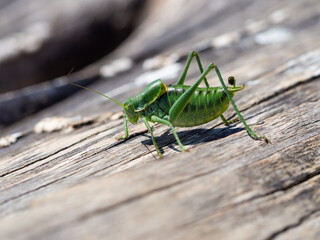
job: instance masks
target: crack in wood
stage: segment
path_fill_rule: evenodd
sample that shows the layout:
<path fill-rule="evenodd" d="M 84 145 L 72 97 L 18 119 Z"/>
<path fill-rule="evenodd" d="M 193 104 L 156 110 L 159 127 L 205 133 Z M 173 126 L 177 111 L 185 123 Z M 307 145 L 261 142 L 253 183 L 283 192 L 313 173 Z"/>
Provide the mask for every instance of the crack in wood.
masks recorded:
<path fill-rule="evenodd" d="M 272 94 L 268 96 L 263 98 L 247 107 L 241 110 L 240 112 L 245 111 L 251 108 L 260 104 L 268 101 L 278 96 L 279 96 L 284 93 L 294 89 L 298 87 L 309 83 L 314 81 L 319 80 L 320 74 L 319 75 L 313 76 L 312 77 L 305 80 L 302 80 L 295 83 L 287 87 L 275 92 Z M 252 117 L 254 117 L 253 115 Z"/>
<path fill-rule="evenodd" d="M 126 160 L 118 162 L 117 162 L 113 164 L 109 165 L 108 166 L 92 173 L 88 175 L 86 176 L 88 177 L 93 176 L 100 172 L 104 171 L 112 167 L 114 167 L 118 165 L 120 166 L 124 165 L 128 163 L 136 160 L 143 156 L 145 156 L 149 154 L 149 151 L 148 153 L 144 153 L 140 154 L 129 160 L 125 161 Z M 80 169 L 84 167 L 82 165 L 82 167 Z M 91 162 L 90 163 L 91 165 Z"/>
<path fill-rule="evenodd" d="M 245 203 L 268 196 L 272 195 L 278 192 L 285 192 L 291 189 L 320 175 L 320 168 L 319 166 L 314 172 L 302 174 L 303 175 L 299 176 L 296 178 L 297 180 L 285 186 L 280 187 L 272 191 L 267 192 L 264 194 L 254 196 L 240 203 Z"/>
<path fill-rule="evenodd" d="M 59 149 L 52 153 L 38 159 L 35 159 L 35 161 L 29 163 L 22 166 L 21 167 L 8 172 L 1 174 L 0 177 L 1 178 L 16 172 L 25 168 L 31 166 L 36 163 L 40 162 L 50 157 L 52 157 L 57 154 L 74 146 L 85 141 L 90 138 L 104 132 L 105 130 L 103 131 L 99 131 L 85 137 L 65 147 L 63 147 Z M 44 164 L 38 165 L 41 166 L 42 166 L 46 164 L 45 162 Z"/>
<path fill-rule="evenodd" d="M 74 170 L 77 170 L 68 175 L 64 175 L 64 176 L 55 180 L 40 186 L 24 193 L 16 196 L 12 198 L 6 200 L 0 203 L 0 205 L 6 204 L 6 203 L 24 196 L 37 191 L 38 190 L 51 185 L 59 181 L 67 178 L 77 173 L 83 169 L 85 167 L 97 161 L 99 160 L 96 160 L 96 161 L 92 161 Z M 99 172 L 109 168 L 116 165 L 121 164 L 121 162 L 118 162 L 100 170 L 85 176 L 88 177 L 94 175 Z M 110 145 L 109 146 L 103 149 L 102 150 L 91 155 L 89 156 L 91 157 L 108 149 L 114 146 L 109 147 Z M 147 154 L 141 154 L 131 160 L 130 160 L 125 163 L 133 161 L 138 158 Z M 119 145 L 121 143 L 117 143 L 116 141 L 115 145 Z M 63 150 L 65 149 L 61 149 L 61 151 Z"/>
<path fill-rule="evenodd" d="M 301 225 L 302 224 L 314 215 L 320 212 L 320 208 L 319 208 L 312 211 L 306 215 L 305 215 L 301 217 L 294 223 L 288 225 L 277 231 L 273 233 L 264 240 L 272 240 L 276 238 L 282 234 Z"/>
<path fill-rule="evenodd" d="M 70 147 L 71 147 L 77 144 L 78 143 L 82 142 L 82 141 L 86 139 L 82 139 L 81 141 L 75 142 L 75 143 L 63 148 L 59 149 L 56 151 L 50 154 L 35 160 L 36 161 L 31 162 L 20 167 L 8 172 L 4 173 L 1 176 L 0 174 L 0 178 L 5 177 L 8 175 L 9 175 L 23 169 L 32 165 L 38 162 L 40 162 L 50 157 L 55 155 L 56 154 L 69 148 Z"/>
<path fill-rule="evenodd" d="M 265 194 L 253 196 L 253 197 L 244 201 L 237 203 L 241 204 L 252 201 L 256 199 L 265 197 L 273 194 L 280 191 L 286 191 L 320 174 L 320 167 L 313 172 L 307 173 L 297 178 L 298 180 L 286 186 L 281 187 L 269 192 Z M 34 189 L 31 191 L 26 192 L 13 198 L 6 200 L 0 204 L 4 204 L 12 200 L 14 200 L 25 195 L 36 191 L 42 188 L 50 185 L 56 182 L 67 178 L 75 174 L 86 166 L 91 164 L 94 162 L 89 163 L 84 165 L 76 169 L 77 171 L 73 172 L 72 174 L 66 175 L 63 177 Z M 203 172 L 199 174 L 193 176 L 189 179 L 168 185 L 169 187 L 173 186 L 190 181 L 199 177 L 205 176 L 212 173 L 216 171 L 216 169 L 213 171 Z M 114 166 L 118 165 L 122 165 L 129 162 L 133 161 L 146 154 L 142 154 L 124 163 L 120 162 L 113 164 L 112 165 L 95 172 L 86 176 L 90 176 Z M 123 142 L 115 142 L 115 143 L 89 156 L 91 157 L 95 155 L 122 143 Z M 150 191 L 150 193 L 157 192 L 163 189 L 168 188 L 164 186 L 158 189 L 154 189 L 154 191 Z M 280 150 L 282 151 L 295 145 L 297 143 L 295 142 Z M 272 154 L 262 157 L 264 158 L 272 156 L 275 153 L 270 153 Z M 142 196 L 137 196 L 132 199 L 138 199 L 142 198 Z M 144 133 L 140 132 L 134 135 L 141 135 Z M 225 129 L 220 130 L 225 132 Z M 144 194 L 145 197 L 149 194 Z M 281 149 L 276 149 L 278 151 Z M 124 201 L 127 202 L 128 200 Z M 307 125 L 309 124 L 304 124 Z"/>
<path fill-rule="evenodd" d="M 307 174 L 297 180 L 297 181 L 290 184 L 286 186 L 281 187 L 272 191 L 267 192 L 264 194 L 257 195 L 243 201 L 238 202 L 233 204 L 226 205 L 220 208 L 219 207 L 219 211 L 230 210 L 230 208 L 234 208 L 239 207 L 242 205 L 255 201 L 255 200 L 265 198 L 279 192 L 285 192 L 294 188 L 310 180 L 319 176 L 320 174 L 320 168 L 318 168 L 315 172 Z M 184 228 L 186 227 L 190 227 L 204 220 L 205 219 L 210 217 L 211 216 L 207 216 L 206 218 L 199 219 L 191 221 L 190 221 L 179 226 L 180 227 Z M 317 212 L 320 211 L 320 209 L 316 209 L 311 212 L 312 214 Z M 264 240 L 271 240 L 274 238 L 268 238 Z"/>
<path fill-rule="evenodd" d="M 187 179 L 182 180 L 154 189 L 143 194 L 132 197 L 125 200 L 109 206 L 105 208 L 98 209 L 79 218 L 80 221 L 85 220 L 96 215 L 102 214 L 108 211 L 115 210 L 115 209 L 124 205 L 143 198 L 155 193 L 186 183 L 201 177 L 203 177 L 211 174 L 221 169 L 215 169 L 209 171 L 194 175 Z M 304 183 L 320 175 L 320 168 L 317 168 L 314 172 L 305 174 L 300 177 L 298 177 L 296 181 L 286 186 L 280 187 L 276 189 L 265 194 L 257 195 L 244 201 L 239 202 L 235 204 L 225 206 L 221 209 L 227 209 L 231 207 L 236 207 L 261 198 L 267 197 L 274 194 L 278 192 L 283 192 L 287 191 Z M 193 222 L 189 224 L 192 224 L 198 222 L 197 220 Z"/>
<path fill-rule="evenodd" d="M 216 169 L 194 175 L 189 178 L 177 181 L 170 184 L 159 187 L 146 192 L 142 194 L 131 197 L 124 200 L 116 203 L 103 208 L 99 208 L 92 211 L 79 217 L 77 220 L 82 221 L 84 221 L 88 219 L 97 215 L 104 214 L 105 212 L 112 211 L 125 205 L 141 199 L 155 193 L 170 189 L 171 188 L 179 185 L 207 175 L 217 171 L 219 169 Z"/>
<path fill-rule="evenodd" d="M 304 182 L 309 180 L 311 178 L 318 175 L 320 173 L 320 169 L 316 169 L 316 171 L 304 175 L 298 178 L 298 180 L 292 183 L 287 186 L 282 187 L 263 195 L 258 195 L 241 203 L 254 200 L 255 199 L 264 197 L 275 193 L 279 191 L 285 191 Z M 65 176 L 45 185 L 43 185 L 37 188 L 15 197 L 10 199 L 8 199 L 1 204 L 3 204 L 9 201 L 16 199 L 29 193 L 34 192 L 55 182 L 66 178 L 78 172 L 75 172 L 67 176 Z M 204 176 L 211 173 L 213 171 L 210 171 L 206 173 L 202 173 L 199 175 L 196 175 L 189 179 L 190 180 L 195 179 L 199 176 Z M 106 151 L 104 150 L 109 149 L 119 144 L 121 144 L 121 142 L 116 142 L 114 145 L 110 146 L 110 145 L 98 152 Z M 294 143 L 281 150 L 283 150 L 292 146 L 297 143 Z M 165 185 L 163 187 L 154 191 L 159 191 L 162 189 L 166 189 Z M 133 159 L 129 161 L 133 161 L 136 159 L 140 157 L 138 156 Z M 138 199 L 142 198 L 138 196 L 134 198 L 132 199 Z M 140 135 L 144 134 L 140 132 L 135 135 Z M 182 183 L 187 182 L 188 180 L 187 180 L 179 182 Z M 77 169 L 78 170 L 83 169 L 83 165 L 82 167 Z M 173 185 L 177 185 L 180 183 L 176 183 Z M 116 165 L 120 163 L 117 163 L 117 164 L 113 164 L 113 166 Z M 87 165 L 91 164 L 92 162 L 89 163 L 89 164 L 85 164 Z M 108 166 L 106 169 L 112 166 Z M 96 153 L 91 156 L 98 154 Z M 134 135 L 132 138 L 135 137 Z M 95 173 L 92 174 L 96 174 L 96 171 Z M 153 191 L 149 192 L 152 193 Z"/>
<path fill-rule="evenodd" d="M 19 198 L 34 192 L 45 187 L 49 186 L 54 183 L 59 181 L 69 176 L 70 175 L 63 177 L 59 179 L 57 179 L 44 185 L 42 185 L 36 188 L 29 191 L 25 192 L 22 194 L 16 196 L 9 199 L 7 199 L 4 201 L 0 203 L 0 205 L 6 204 L 7 203 L 11 201 Z"/>

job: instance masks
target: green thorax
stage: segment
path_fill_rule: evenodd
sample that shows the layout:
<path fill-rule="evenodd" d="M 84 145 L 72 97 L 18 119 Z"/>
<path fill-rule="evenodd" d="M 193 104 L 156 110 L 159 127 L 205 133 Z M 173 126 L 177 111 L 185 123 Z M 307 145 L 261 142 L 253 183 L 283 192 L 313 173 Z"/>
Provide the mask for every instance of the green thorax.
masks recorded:
<path fill-rule="evenodd" d="M 124 112 L 128 118 L 128 119 L 131 123 L 136 124 L 141 114 L 141 112 L 145 110 L 147 106 L 151 104 L 157 100 L 162 94 L 166 92 L 167 89 L 165 85 L 161 83 L 161 79 L 159 79 L 152 82 L 148 85 L 146 87 L 142 92 L 135 96 L 130 98 L 126 99 L 123 104 L 124 106 L 123 108 Z"/>

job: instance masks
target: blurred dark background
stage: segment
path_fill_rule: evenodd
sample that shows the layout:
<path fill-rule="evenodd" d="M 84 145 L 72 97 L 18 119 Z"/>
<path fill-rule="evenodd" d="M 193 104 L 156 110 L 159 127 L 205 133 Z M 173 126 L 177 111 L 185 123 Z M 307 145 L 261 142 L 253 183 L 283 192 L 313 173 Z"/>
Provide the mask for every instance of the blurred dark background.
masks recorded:
<path fill-rule="evenodd" d="M 80 89 L 71 86 L 61 77 L 67 75 L 73 69 L 70 80 L 85 86 L 100 79 L 106 80 L 97 89 L 104 91 L 107 85 L 111 90 L 134 80 L 133 72 L 137 75 L 146 70 L 142 66 L 145 60 L 159 54 L 167 57 L 173 52 L 182 60 L 191 49 L 203 52 L 202 57 L 211 61 L 218 59 L 219 65 L 231 69 L 230 63 L 240 66 L 244 66 L 247 80 L 257 78 L 262 74 L 266 74 L 293 58 L 319 47 L 320 23 L 319 0 L 286 0 L 282 1 L 274 0 L 201 0 L 197 1 L 183 0 L 6 0 L 0 0 L 0 129 L 62 100 Z M 128 59 L 132 65 L 130 74 L 114 79 L 107 74 L 101 74 L 102 68 L 119 59 Z M 263 66 L 260 70 L 256 65 Z"/>
<path fill-rule="evenodd" d="M 62 100 L 79 90 L 56 78 L 67 75 L 71 71 L 76 72 L 106 56 L 128 37 L 140 22 L 144 11 L 146 1 L 142 0 L 57 0 L 53 1 L 45 0 L 0 0 L 0 129 L 38 111 Z M 84 76 L 76 77 L 70 76 L 70 80 L 78 80 L 80 84 L 87 85 L 100 78 L 97 71 Z"/>
<path fill-rule="evenodd" d="M 55 78 L 62 75 L 66 75 L 72 68 L 76 71 L 106 55 L 118 46 L 132 31 L 138 23 L 142 12 L 145 1 L 141 0 L 57 0 L 53 1 L 43 0 L 0 0 L 0 93 L 10 91 Z"/>

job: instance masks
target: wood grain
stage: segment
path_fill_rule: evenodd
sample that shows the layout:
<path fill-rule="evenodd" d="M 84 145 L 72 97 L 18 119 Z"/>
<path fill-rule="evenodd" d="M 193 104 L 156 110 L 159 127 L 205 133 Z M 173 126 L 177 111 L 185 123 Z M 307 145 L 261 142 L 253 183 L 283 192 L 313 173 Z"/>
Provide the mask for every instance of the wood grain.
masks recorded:
<path fill-rule="evenodd" d="M 4 130 L 2 136 L 19 131 L 27 132 L 23 137 L 9 147 L 0 149 L 0 239 L 230 239 L 282 239 L 319 239 L 320 218 L 320 45 L 317 39 L 320 35 L 319 13 L 315 10 L 319 3 L 311 0 L 303 2 L 292 1 L 289 9 L 285 3 L 273 1 L 250 1 L 234 6 L 230 2 L 212 15 L 218 21 L 213 27 L 220 35 L 227 24 L 225 32 L 234 31 L 241 33 L 240 38 L 224 47 L 208 46 L 199 52 L 205 66 L 213 60 L 218 64 L 225 79 L 231 74 L 235 76 L 239 84 L 246 84 L 246 88 L 234 97 L 235 101 L 247 122 L 254 131 L 270 138 L 271 144 L 253 140 L 248 135 L 240 122 L 226 128 L 219 120 L 195 128 L 176 128 L 182 142 L 189 151 L 182 154 L 167 126 L 153 124 L 154 134 L 164 157 L 160 159 L 142 122 L 129 127 L 130 138 L 124 141 L 117 141 L 114 137 L 124 134 L 120 110 L 115 104 L 89 92 L 82 92 L 69 99 Z M 132 49 L 129 53 L 137 59 L 153 54 L 161 44 L 165 45 L 161 56 L 179 54 L 179 63 L 183 64 L 190 49 L 200 40 L 211 40 L 219 36 L 209 31 L 210 10 L 204 11 L 201 5 L 210 9 L 210 4 L 205 1 L 193 9 L 189 6 L 182 10 L 204 14 L 198 20 L 198 34 L 178 43 L 172 40 L 179 34 L 173 33 L 154 41 L 154 48 L 147 37 L 145 46 L 151 50 L 132 47 L 149 32 L 148 28 L 154 19 L 149 14 L 137 34 L 111 56 L 124 56 L 124 49 Z M 93 120 L 74 128 L 48 133 L 37 134 L 32 131 L 33 126 L 44 117 L 53 116 L 73 117 L 79 115 Z M 131 70 L 108 80 L 107 84 L 101 81 L 91 87 L 102 92 L 108 92 L 136 78 L 143 72 L 142 62 L 137 62 Z M 255 39 L 262 32 L 267 39 L 267 29 L 284 28 L 290 32 L 291 40 L 266 44 L 258 44 Z M 244 22 L 254 18 L 263 20 L 266 27 L 256 32 L 247 30 L 248 26 Z M 165 1 L 149 11 L 153 12 L 183 5 L 185 1 Z M 143 86 L 138 86 L 114 97 L 120 101 L 139 92 Z M 272 23 L 270 16 L 276 11 L 289 14 L 279 24 Z M 188 75 L 187 83 L 193 83 L 199 74 L 197 67 L 193 64 Z M 164 23 L 163 28 L 172 30 L 182 22 L 178 17 Z M 91 66 L 81 74 L 87 75 L 110 58 L 107 57 L 95 66 Z M 226 23 L 220 20 L 221 14 L 235 12 Z M 218 82 L 213 73 L 209 78 L 210 84 Z M 230 108 L 225 116 L 232 117 L 236 113 Z M 188 23 L 184 28 L 193 29 L 195 23 Z M 182 40 L 188 30 L 181 31 Z M 192 21 L 186 15 L 184 21 Z M 175 82 L 167 78 L 166 83 Z"/>

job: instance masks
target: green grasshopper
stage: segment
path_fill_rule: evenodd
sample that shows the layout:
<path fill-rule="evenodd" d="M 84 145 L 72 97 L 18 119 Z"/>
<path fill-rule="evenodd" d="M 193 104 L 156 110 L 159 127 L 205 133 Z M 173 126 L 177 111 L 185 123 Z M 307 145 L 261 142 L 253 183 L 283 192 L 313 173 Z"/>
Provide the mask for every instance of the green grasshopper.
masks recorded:
<path fill-rule="evenodd" d="M 170 127 L 181 151 L 185 150 L 175 130 L 174 126 L 183 127 L 189 127 L 201 125 L 220 117 L 224 124 L 228 125 L 240 119 L 248 133 L 254 140 L 264 140 L 267 144 L 270 141 L 264 136 L 257 136 L 249 127 L 246 123 L 235 104 L 232 98 L 236 92 L 243 89 L 245 85 L 236 86 L 236 82 L 234 77 L 229 77 L 228 82 L 232 87 L 226 87 L 219 70 L 217 66 L 213 63 L 209 64 L 204 71 L 199 57 L 196 52 L 191 51 L 188 56 L 185 66 L 176 84 L 167 86 L 159 79 L 152 82 L 140 93 L 133 97 L 126 99 L 122 104 L 111 98 L 103 94 L 91 89 L 72 83 L 74 85 L 97 93 L 113 101 L 123 107 L 123 116 L 125 136 L 118 139 L 127 139 L 128 135 L 127 119 L 133 124 L 137 124 L 139 118 L 141 118 L 149 132 L 158 155 L 162 155 L 155 141 L 149 122 L 165 124 Z M 183 85 L 190 65 L 195 56 L 201 74 L 197 81 L 191 86 Z M 223 87 L 210 87 L 205 76 L 214 68 Z M 226 120 L 223 114 L 229 106 L 230 101 L 239 118 L 236 118 L 230 121 Z M 205 88 L 198 87 L 203 80 L 206 86 Z"/>

